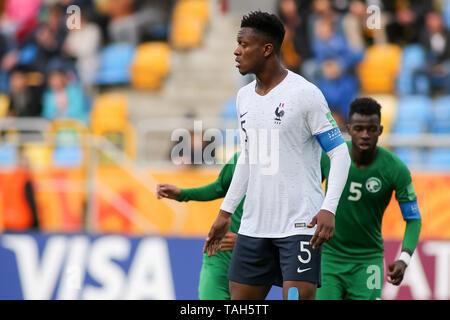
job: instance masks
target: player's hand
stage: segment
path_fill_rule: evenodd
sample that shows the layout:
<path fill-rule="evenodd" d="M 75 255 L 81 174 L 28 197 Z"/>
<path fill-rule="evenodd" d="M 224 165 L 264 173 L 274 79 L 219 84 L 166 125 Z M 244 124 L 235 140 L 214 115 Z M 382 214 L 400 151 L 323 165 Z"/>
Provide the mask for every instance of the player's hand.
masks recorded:
<path fill-rule="evenodd" d="M 237 238 L 237 234 L 232 232 L 227 232 L 225 235 L 225 236 L 219 245 L 219 251 L 232 251 L 234 248 L 235 243 Z"/>
<path fill-rule="evenodd" d="M 388 274 L 387 281 L 392 284 L 397 286 L 400 285 L 403 279 L 405 271 L 407 266 L 406 265 L 403 261 L 399 260 L 397 260 L 389 265 L 388 268 Z"/>
<path fill-rule="evenodd" d="M 317 225 L 316 231 L 310 241 L 310 243 L 314 249 L 318 248 L 325 242 L 329 241 L 332 237 L 334 233 L 335 227 L 335 217 L 333 213 L 329 211 L 325 210 L 320 210 L 317 214 L 307 226 L 308 228 L 312 228 Z"/>
<path fill-rule="evenodd" d="M 173 185 L 167 184 L 158 184 L 157 187 L 157 197 L 158 199 L 165 198 L 176 200 L 180 194 L 180 188 L 177 187 Z"/>
<path fill-rule="evenodd" d="M 220 210 L 219 214 L 212 226 L 205 241 L 203 252 L 204 253 L 208 252 L 208 257 L 215 255 L 215 254 L 219 247 L 220 243 L 225 236 L 229 228 L 231 221 L 231 214 L 225 211 Z"/>

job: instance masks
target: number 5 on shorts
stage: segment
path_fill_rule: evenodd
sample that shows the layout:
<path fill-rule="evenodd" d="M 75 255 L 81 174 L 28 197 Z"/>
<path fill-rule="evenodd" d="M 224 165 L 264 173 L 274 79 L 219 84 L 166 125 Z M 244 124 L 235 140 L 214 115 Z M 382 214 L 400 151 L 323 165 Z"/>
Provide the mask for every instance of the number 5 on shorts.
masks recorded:
<path fill-rule="evenodd" d="M 307 255 L 307 259 L 303 259 L 301 255 L 298 255 L 298 258 L 301 263 L 305 264 L 309 262 L 310 262 L 311 258 L 311 253 L 309 249 L 305 248 L 305 245 L 310 245 L 308 241 L 300 241 L 300 252 L 306 252 Z"/>

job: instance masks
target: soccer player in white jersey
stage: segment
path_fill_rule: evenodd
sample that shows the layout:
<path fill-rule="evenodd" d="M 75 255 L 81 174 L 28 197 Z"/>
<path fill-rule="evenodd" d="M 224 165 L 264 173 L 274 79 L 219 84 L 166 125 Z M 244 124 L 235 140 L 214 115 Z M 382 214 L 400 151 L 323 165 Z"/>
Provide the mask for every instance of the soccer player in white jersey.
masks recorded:
<path fill-rule="evenodd" d="M 295 287 L 301 299 L 314 299 L 321 280 L 320 271 L 321 244 L 330 239 L 334 231 L 334 216 L 340 196 L 345 185 L 350 164 L 348 150 L 320 90 L 302 77 L 284 68 L 280 61 L 280 50 L 285 31 L 283 25 L 275 15 L 257 11 L 243 17 L 237 39 L 238 45 L 235 51 L 237 66 L 241 74 L 255 74 L 256 80 L 239 90 L 237 97 L 237 109 L 240 126 L 242 152 L 238 160 L 231 184 L 215 221 L 205 242 L 204 251 L 210 256 L 215 254 L 230 225 L 231 216 L 245 195 L 246 199 L 238 236 L 232 256 L 229 273 L 231 299 L 264 299 L 273 284 L 282 286 L 284 299 L 288 298 L 289 289 Z M 325 198 L 321 184 L 321 171 L 320 166 L 321 148 L 330 156 L 331 167 L 327 194 Z M 270 153 L 270 164 L 261 160 L 261 149 Z"/>

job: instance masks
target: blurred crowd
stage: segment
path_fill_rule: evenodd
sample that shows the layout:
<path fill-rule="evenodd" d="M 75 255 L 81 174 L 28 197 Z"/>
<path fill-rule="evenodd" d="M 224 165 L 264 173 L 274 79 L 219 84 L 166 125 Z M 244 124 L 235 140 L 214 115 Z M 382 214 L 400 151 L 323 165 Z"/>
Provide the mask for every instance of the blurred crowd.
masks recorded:
<path fill-rule="evenodd" d="M 89 115 L 93 94 L 97 88 L 101 53 L 102 49 L 113 43 L 126 43 L 136 46 L 144 42 L 155 40 L 166 41 L 168 36 L 170 15 L 175 0 L 0 0 L 0 94 L 6 98 L 2 116 L 25 117 L 43 117 L 50 120 L 58 118 L 73 118 L 89 124 Z"/>
<path fill-rule="evenodd" d="M 407 76 L 412 78 L 413 87 L 408 93 L 422 93 L 432 95 L 436 93 L 450 93 L 450 1 L 443 0 L 279 0 L 278 13 L 285 25 L 287 33 L 282 51 L 285 65 L 290 69 L 299 73 L 316 84 L 322 91 L 336 117 L 341 123 L 345 122 L 349 104 L 361 90 L 357 69 L 360 62 L 364 60 L 366 51 L 372 46 L 383 44 L 395 44 L 403 48 L 414 46 L 423 50 L 423 65 L 419 65 Z"/>

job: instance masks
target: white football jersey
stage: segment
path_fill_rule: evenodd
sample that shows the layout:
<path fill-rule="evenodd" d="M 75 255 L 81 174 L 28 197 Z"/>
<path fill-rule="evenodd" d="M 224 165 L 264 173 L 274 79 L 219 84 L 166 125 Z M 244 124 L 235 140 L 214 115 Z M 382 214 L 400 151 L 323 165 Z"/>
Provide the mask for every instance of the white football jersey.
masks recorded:
<path fill-rule="evenodd" d="M 280 83 L 264 96 L 256 94 L 256 80 L 240 89 L 237 96 L 237 109 L 240 127 L 242 151 L 229 189 L 221 207 L 222 210 L 233 213 L 245 194 L 246 197 L 239 233 L 247 236 L 273 238 L 289 236 L 299 234 L 312 235 L 316 229 L 305 227 L 320 210 L 324 198 L 320 167 L 321 147 L 314 136 L 332 129 L 336 126 L 324 97 L 319 89 L 299 75 L 289 71 L 287 75 Z"/>

